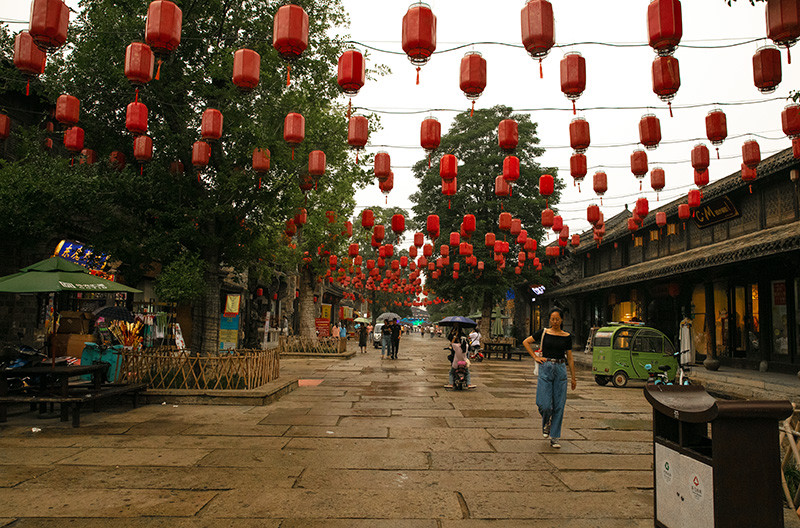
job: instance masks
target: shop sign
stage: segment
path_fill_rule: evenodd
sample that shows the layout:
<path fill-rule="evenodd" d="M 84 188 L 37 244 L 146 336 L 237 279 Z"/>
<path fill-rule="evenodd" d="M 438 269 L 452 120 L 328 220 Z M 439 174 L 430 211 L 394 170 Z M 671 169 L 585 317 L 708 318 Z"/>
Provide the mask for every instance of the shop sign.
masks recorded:
<path fill-rule="evenodd" d="M 219 334 L 220 346 L 220 350 L 228 350 L 238 348 L 239 320 L 239 315 L 237 315 L 230 317 L 223 315 L 220 319 L 220 329 Z"/>
<path fill-rule="evenodd" d="M 726 195 L 702 205 L 695 211 L 694 220 L 696 225 L 700 228 L 708 227 L 724 221 L 739 217 L 741 215 L 731 200 Z"/>
<path fill-rule="evenodd" d="M 318 337 L 329 337 L 331 331 L 330 322 L 330 318 L 315 318 L 315 324 Z"/>
<path fill-rule="evenodd" d="M 233 317 L 239 315 L 240 307 L 241 295 L 235 294 L 226 294 L 226 300 L 224 312 L 224 317 Z"/>
<path fill-rule="evenodd" d="M 331 304 L 322 304 L 321 307 L 320 312 L 320 316 L 322 319 L 326 319 L 329 321 L 331 320 L 331 316 L 332 306 Z"/>

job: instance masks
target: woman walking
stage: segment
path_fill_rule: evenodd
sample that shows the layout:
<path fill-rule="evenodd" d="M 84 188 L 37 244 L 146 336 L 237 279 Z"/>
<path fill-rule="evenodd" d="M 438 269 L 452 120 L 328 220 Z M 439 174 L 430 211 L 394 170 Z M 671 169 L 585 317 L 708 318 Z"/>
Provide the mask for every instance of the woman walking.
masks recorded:
<path fill-rule="evenodd" d="M 527 351 L 539 365 L 536 401 L 539 412 L 542 417 L 542 431 L 545 438 L 550 438 L 550 445 L 554 448 L 560 448 L 561 431 L 567 392 L 567 364 L 571 375 L 571 384 L 572 390 L 576 390 L 576 379 L 572 353 L 572 335 L 562 329 L 563 313 L 561 309 L 555 307 L 550 313 L 549 320 L 550 324 L 549 328 L 543 328 L 524 340 L 523 344 Z M 531 345 L 536 342 L 540 343 L 541 356 L 535 355 Z"/>
<path fill-rule="evenodd" d="M 359 346 L 362 353 L 367 353 L 367 334 L 368 334 L 366 325 L 364 323 L 360 323 L 359 328 L 358 337 L 359 335 Z"/>

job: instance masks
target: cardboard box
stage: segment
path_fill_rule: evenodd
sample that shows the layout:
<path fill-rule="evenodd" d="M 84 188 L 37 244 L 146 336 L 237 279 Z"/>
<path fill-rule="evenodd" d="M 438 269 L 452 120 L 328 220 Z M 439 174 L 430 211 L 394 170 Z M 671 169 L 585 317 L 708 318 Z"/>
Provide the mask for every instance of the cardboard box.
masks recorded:
<path fill-rule="evenodd" d="M 93 318 L 92 314 L 84 312 L 70 311 L 61 311 L 59 314 L 59 324 L 57 334 L 87 334 L 89 331 L 90 323 Z"/>
<path fill-rule="evenodd" d="M 85 342 L 96 342 L 95 337 L 91 334 L 58 334 L 52 337 L 52 346 L 56 357 L 63 356 L 67 356 L 81 358 Z"/>

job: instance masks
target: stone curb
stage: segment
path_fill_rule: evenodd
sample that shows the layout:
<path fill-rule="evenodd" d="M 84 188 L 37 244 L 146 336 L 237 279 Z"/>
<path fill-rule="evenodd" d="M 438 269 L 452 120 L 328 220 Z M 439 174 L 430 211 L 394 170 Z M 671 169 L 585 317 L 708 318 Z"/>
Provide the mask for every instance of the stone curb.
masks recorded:
<path fill-rule="evenodd" d="M 193 405 L 227 405 L 264 406 L 277 400 L 284 395 L 298 388 L 298 378 L 280 378 L 252 390 L 201 390 L 157 389 L 148 389 L 140 395 L 144 404 L 154 404 L 163 403 Z"/>
<path fill-rule="evenodd" d="M 319 358 L 350 359 L 356 355 L 356 351 L 349 351 L 351 352 L 328 354 L 329 353 L 322 354 L 308 353 L 286 352 L 280 352 L 279 355 L 282 358 Z"/>

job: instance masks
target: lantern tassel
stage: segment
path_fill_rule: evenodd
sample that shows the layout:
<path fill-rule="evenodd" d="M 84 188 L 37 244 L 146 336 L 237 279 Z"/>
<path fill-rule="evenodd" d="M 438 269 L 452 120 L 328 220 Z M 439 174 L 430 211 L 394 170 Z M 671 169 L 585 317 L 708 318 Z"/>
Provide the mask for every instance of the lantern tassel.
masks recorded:
<path fill-rule="evenodd" d="M 158 63 L 156 74 L 154 78 L 156 80 L 160 80 L 160 71 L 162 63 L 162 60 L 160 59 L 159 58 Z"/>
<path fill-rule="evenodd" d="M 672 101 L 668 102 L 668 106 L 671 119 L 673 116 L 673 114 L 671 106 L 671 102 Z"/>
<path fill-rule="evenodd" d="M 576 115 L 576 103 L 574 99 L 572 100 L 573 110 L 573 115 Z"/>
<path fill-rule="evenodd" d="M 139 103 L 138 102 L 139 88 L 137 87 L 135 90 L 135 102 Z"/>
<path fill-rule="evenodd" d="M 416 68 L 416 85 L 419 85 L 420 83 L 420 69 L 421 69 L 418 65 Z"/>
<path fill-rule="evenodd" d="M 640 180 L 640 193 L 642 190 L 642 180 Z"/>
<path fill-rule="evenodd" d="M 202 184 L 201 177 L 200 178 L 200 173 L 198 170 L 197 175 L 197 179 L 199 184 Z"/>
<path fill-rule="evenodd" d="M 749 193 L 752 194 L 752 184 L 750 184 L 749 187 Z"/>
<path fill-rule="evenodd" d="M 431 155 L 429 152 L 428 157 L 428 168 L 431 168 Z"/>
<path fill-rule="evenodd" d="M 451 201 L 449 198 L 448 203 L 448 209 L 451 209 Z"/>
<path fill-rule="evenodd" d="M 600 205 L 602 206 L 603 204 L 602 199 L 602 195 L 600 198 Z"/>
<path fill-rule="evenodd" d="M 788 64 L 791 64 L 791 60 L 790 47 L 787 46 L 787 56 Z"/>
<path fill-rule="evenodd" d="M 28 79 L 26 87 L 26 96 L 29 96 L 30 94 L 30 79 Z"/>
<path fill-rule="evenodd" d="M 720 147 L 716 147 L 716 151 L 718 160 L 720 159 L 719 148 Z"/>
<path fill-rule="evenodd" d="M 140 168 L 140 176 L 144 175 L 143 174 L 143 165 L 141 165 Z"/>
<path fill-rule="evenodd" d="M 356 163 L 358 163 L 359 155 L 358 149 L 356 152 L 356 160 L 355 158 Z"/>
<path fill-rule="evenodd" d="M 258 184 L 258 189 L 260 190 L 262 187 L 262 181 L 261 177 L 259 177 Z"/>
<path fill-rule="evenodd" d="M 473 99 L 471 110 L 470 117 L 473 117 L 474 115 L 474 110 L 475 102 Z"/>
<path fill-rule="evenodd" d="M 539 61 L 540 79 L 543 79 L 542 59 L 540 57 Z"/>
<path fill-rule="evenodd" d="M 348 102 L 348 106 L 347 115 L 348 120 L 349 120 L 351 115 L 352 99 L 350 98 Z"/>
<path fill-rule="evenodd" d="M 294 160 L 294 147 L 292 147 L 291 152 L 291 160 Z"/>
<path fill-rule="evenodd" d="M 291 63 L 288 63 L 287 72 L 286 87 L 290 86 L 290 81 L 291 67 Z"/>
<path fill-rule="evenodd" d="M 71 161 L 70 166 L 73 167 L 74 165 L 74 157 L 75 156 L 71 157 Z"/>

